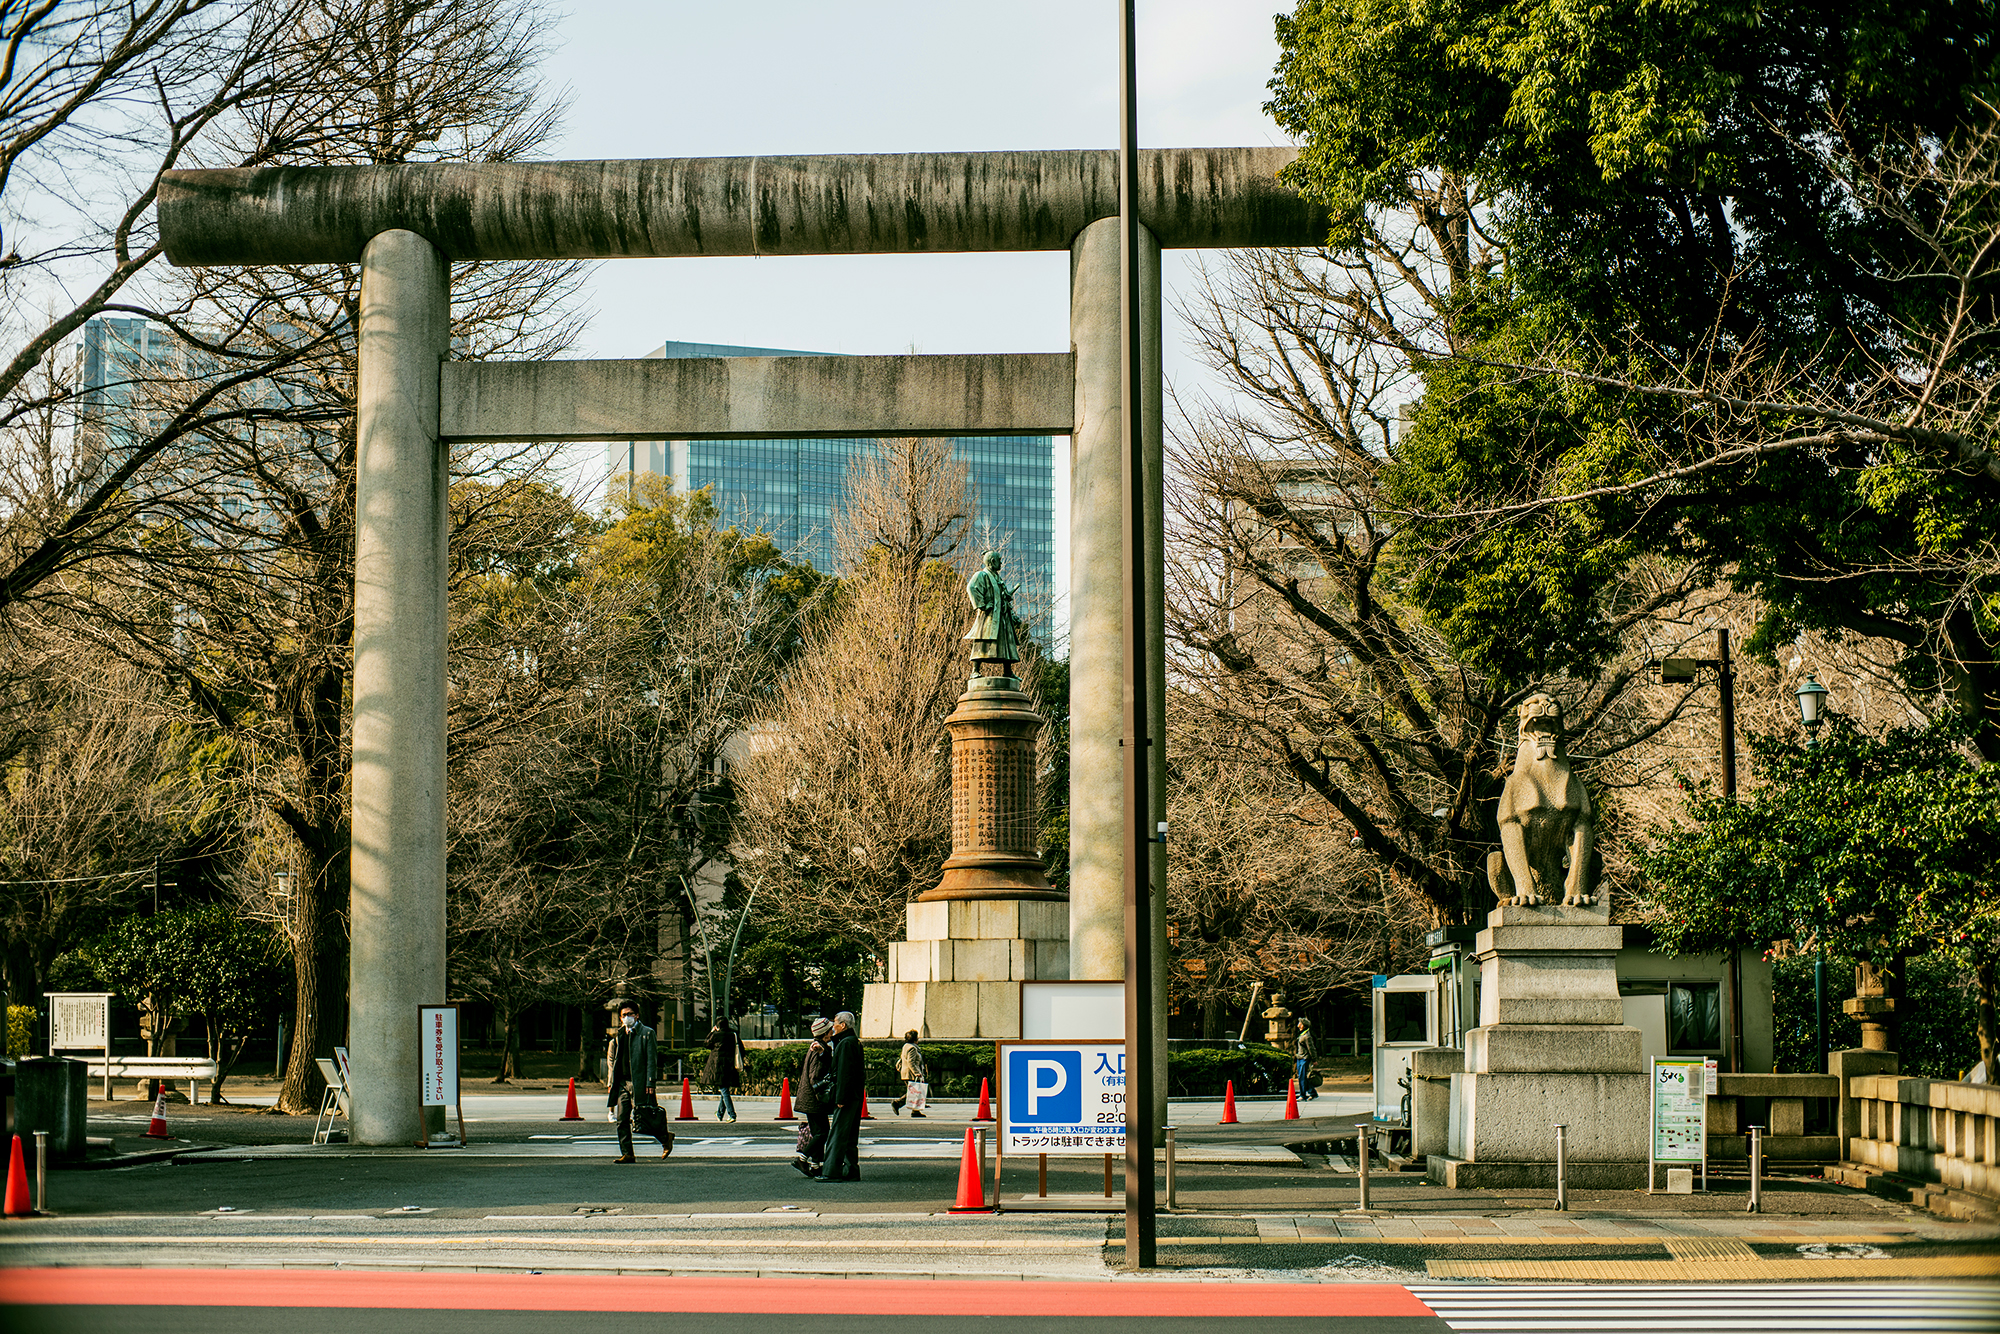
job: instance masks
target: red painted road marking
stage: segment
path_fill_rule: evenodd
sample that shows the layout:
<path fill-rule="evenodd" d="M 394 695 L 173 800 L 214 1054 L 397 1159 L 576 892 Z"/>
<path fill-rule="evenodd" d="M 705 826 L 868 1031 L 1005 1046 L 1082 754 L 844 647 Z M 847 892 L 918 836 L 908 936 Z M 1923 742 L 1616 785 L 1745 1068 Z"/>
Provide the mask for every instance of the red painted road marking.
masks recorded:
<path fill-rule="evenodd" d="M 698 1278 L 563 1274 L 472 1274 L 355 1271 L 110 1269 L 68 1268 L 0 1270 L 0 1305 L 260 1307 L 789 1314 L 905 1314 L 916 1294 L 929 1310 L 981 1311 L 1008 1316 L 1430 1317 L 1430 1309 L 1402 1286 L 1374 1284 L 1195 1284 L 1164 1282 L 1029 1282 L 997 1284 L 988 1281 Z"/>

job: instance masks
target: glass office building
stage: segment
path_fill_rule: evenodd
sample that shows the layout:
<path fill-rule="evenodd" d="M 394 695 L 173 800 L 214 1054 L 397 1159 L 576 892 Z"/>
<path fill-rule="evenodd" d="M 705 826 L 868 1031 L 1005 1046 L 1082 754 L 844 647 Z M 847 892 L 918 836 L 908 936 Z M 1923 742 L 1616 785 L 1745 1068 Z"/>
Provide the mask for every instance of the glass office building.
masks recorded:
<path fill-rule="evenodd" d="M 667 441 L 612 446 L 608 462 L 613 476 L 648 471 L 671 477 L 676 491 L 709 487 L 726 520 L 762 529 L 820 569 L 835 570 L 833 527 L 851 460 L 874 447 L 868 439 L 812 438 Z M 1001 547 L 1024 614 L 1040 621 L 1047 616 L 1054 584 L 1053 438 L 1045 436 L 954 437 L 954 456 L 967 465 L 978 498 L 980 530 L 974 540 Z M 650 355 L 658 358 L 834 355 L 790 350 L 671 341 Z"/>

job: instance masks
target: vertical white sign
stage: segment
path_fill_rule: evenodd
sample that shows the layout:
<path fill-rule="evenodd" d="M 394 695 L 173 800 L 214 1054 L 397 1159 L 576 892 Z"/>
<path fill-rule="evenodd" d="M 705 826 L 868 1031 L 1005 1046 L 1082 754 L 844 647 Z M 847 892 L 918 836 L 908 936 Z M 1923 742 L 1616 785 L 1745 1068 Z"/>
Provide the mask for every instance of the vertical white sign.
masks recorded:
<path fill-rule="evenodd" d="M 459 1096 L 458 1014 L 456 1006 L 421 1006 L 420 1012 L 422 1063 L 422 1106 L 455 1106 Z"/>
<path fill-rule="evenodd" d="M 1706 1068 L 1702 1059 L 1653 1058 L 1652 1063 L 1652 1161 L 1659 1163 L 1702 1162 L 1706 1157 Z"/>

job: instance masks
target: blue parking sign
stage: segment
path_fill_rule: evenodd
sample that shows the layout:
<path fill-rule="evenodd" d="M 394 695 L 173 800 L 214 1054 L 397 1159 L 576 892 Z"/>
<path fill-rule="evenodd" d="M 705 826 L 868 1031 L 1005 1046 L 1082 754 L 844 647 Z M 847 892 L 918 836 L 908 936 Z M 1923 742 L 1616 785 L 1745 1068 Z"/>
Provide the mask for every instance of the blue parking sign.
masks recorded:
<path fill-rule="evenodd" d="M 1043 1040 L 1000 1043 L 1000 1148 L 1003 1155 L 1027 1153 L 1078 1156 L 1123 1152 L 1125 1139 L 1125 1064 L 1123 1043 Z"/>
<path fill-rule="evenodd" d="M 1078 1124 L 1082 1115 L 1083 1080 L 1081 1053 L 1075 1050 L 1015 1048 L 1009 1050 L 1005 1082 L 1010 1120 L 1017 1124 Z"/>

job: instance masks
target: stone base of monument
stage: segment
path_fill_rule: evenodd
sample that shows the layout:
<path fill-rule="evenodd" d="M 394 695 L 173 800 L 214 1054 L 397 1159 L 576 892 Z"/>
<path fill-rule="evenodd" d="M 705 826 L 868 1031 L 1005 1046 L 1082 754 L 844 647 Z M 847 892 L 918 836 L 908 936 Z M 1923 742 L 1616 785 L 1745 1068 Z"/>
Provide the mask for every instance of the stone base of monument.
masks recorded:
<path fill-rule="evenodd" d="M 977 899 L 920 901 L 907 905 L 907 940 L 890 945 L 885 981 L 865 986 L 860 1030 L 863 1038 L 895 1038 L 914 1028 L 924 1039 L 1008 1039 L 1020 1037 L 1021 982 L 1036 980 L 1068 979 L 1068 904 L 1061 901 Z"/>
<path fill-rule="evenodd" d="M 1427 1174 L 1432 1181 L 1456 1188 L 1552 1188 L 1555 1182 L 1555 1124 L 1565 1124 L 1567 1183 L 1578 1188 L 1637 1188 L 1645 1184 L 1649 1106 L 1641 1034 L 1624 1023 L 1614 964 L 1624 932 L 1608 922 L 1608 909 L 1601 904 L 1587 907 L 1501 905 L 1477 938 L 1474 957 L 1481 969 L 1480 1026 L 1466 1033 L 1464 1071 L 1452 1073 L 1448 1151 L 1428 1157 Z"/>

